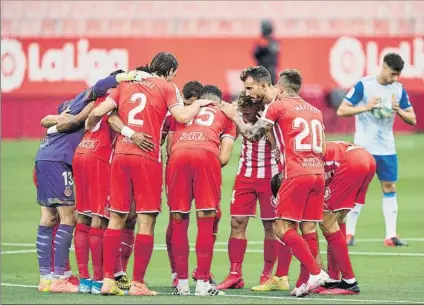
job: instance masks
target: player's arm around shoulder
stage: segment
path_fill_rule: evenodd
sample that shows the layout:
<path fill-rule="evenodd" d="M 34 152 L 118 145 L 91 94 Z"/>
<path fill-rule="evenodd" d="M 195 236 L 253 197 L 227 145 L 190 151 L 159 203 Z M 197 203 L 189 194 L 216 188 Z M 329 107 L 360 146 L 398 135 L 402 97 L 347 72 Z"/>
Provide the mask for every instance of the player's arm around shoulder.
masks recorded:
<path fill-rule="evenodd" d="M 405 122 L 410 125 L 415 125 L 417 121 L 415 113 L 411 104 L 409 100 L 409 97 L 405 89 L 402 86 L 402 94 L 399 102 L 394 98 L 392 102 L 393 110 L 394 112 L 398 114 L 401 119 Z"/>
<path fill-rule="evenodd" d="M 255 142 L 261 139 L 265 135 L 267 131 L 271 130 L 272 126 L 272 123 L 262 118 L 260 119 L 252 126 L 249 124 L 245 123 L 241 116 L 238 114 L 237 107 L 231 104 L 223 103 L 220 108 L 226 115 L 230 119 L 235 123 L 241 135 L 243 135 L 248 141 Z"/>
<path fill-rule="evenodd" d="M 107 98 L 90 112 L 85 124 L 85 129 L 88 131 L 93 129 L 96 124 L 100 121 L 103 116 L 117 108 L 120 95 L 123 84 L 119 84 L 117 88 L 113 89 Z"/>
<path fill-rule="evenodd" d="M 40 125 L 44 127 L 44 128 L 48 128 L 53 127 L 53 126 L 58 124 L 60 121 L 72 116 L 73 115 L 69 114 L 69 107 L 68 107 L 59 114 L 56 115 L 52 115 L 50 114 L 42 118 L 41 122 L 40 120 Z"/>
<path fill-rule="evenodd" d="M 88 103 L 81 112 L 75 115 L 71 115 L 63 117 L 63 118 L 58 121 L 57 125 L 50 127 L 47 131 L 47 133 L 55 133 L 60 132 L 62 133 L 71 132 L 83 126 L 84 122 L 87 118 L 92 110 L 94 105 L 94 101 Z"/>
<path fill-rule="evenodd" d="M 49 128 L 57 124 L 58 124 L 62 117 L 61 115 L 53 115 L 49 114 L 41 119 L 40 124 L 41 126 L 45 128 Z"/>
<path fill-rule="evenodd" d="M 370 111 L 374 108 L 378 107 L 381 101 L 376 97 L 370 99 L 367 104 L 361 106 L 357 105 L 364 99 L 364 84 L 360 81 L 347 93 L 342 102 L 337 110 L 337 116 L 342 117 L 349 117 L 365 112 Z"/>

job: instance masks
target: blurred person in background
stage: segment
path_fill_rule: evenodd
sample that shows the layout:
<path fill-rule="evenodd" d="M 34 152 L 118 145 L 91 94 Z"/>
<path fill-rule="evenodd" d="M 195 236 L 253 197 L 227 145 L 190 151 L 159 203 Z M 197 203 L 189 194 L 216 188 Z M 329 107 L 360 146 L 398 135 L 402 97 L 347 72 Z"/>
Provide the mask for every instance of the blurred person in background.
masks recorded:
<path fill-rule="evenodd" d="M 363 78 L 348 92 L 337 111 L 337 115 L 341 117 L 348 117 L 355 116 L 355 129 L 354 143 L 363 147 L 373 155 L 377 164 L 376 172 L 381 184 L 383 195 L 382 206 L 386 229 L 386 234 L 384 242 L 384 246 L 408 246 L 407 242 L 403 241 L 398 237 L 396 227 L 397 223 L 398 205 L 396 193 L 396 183 L 398 176 L 398 165 L 393 128 L 396 113 L 406 124 L 416 125 L 416 116 L 406 91 L 398 80 L 404 67 L 404 61 L 398 53 L 388 53 L 383 60 L 383 67 L 379 75 L 370 75 Z M 356 225 L 362 206 L 358 202 L 347 216 L 347 243 L 353 246 Z"/>
<path fill-rule="evenodd" d="M 280 47 L 278 41 L 274 38 L 273 33 L 273 25 L 271 21 L 267 20 L 263 20 L 261 23 L 261 37 L 257 41 L 254 46 L 253 55 L 256 61 L 256 65 L 265 67 L 271 75 L 272 84 L 275 84 L 276 78 L 276 71 L 278 64 L 278 59 Z"/>

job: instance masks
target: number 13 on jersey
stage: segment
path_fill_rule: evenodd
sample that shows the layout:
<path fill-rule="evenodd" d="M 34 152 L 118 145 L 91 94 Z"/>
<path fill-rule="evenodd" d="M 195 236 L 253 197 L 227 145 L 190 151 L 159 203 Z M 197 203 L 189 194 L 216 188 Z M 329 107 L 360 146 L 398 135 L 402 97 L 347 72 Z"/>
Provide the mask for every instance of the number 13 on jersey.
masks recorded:
<path fill-rule="evenodd" d="M 292 127 L 295 130 L 300 130 L 299 134 L 297 134 L 295 138 L 294 147 L 296 151 L 313 151 L 317 153 L 323 153 L 323 143 L 324 139 L 323 132 L 324 128 L 319 120 L 314 119 L 309 122 L 303 118 L 298 117 L 293 120 Z"/>

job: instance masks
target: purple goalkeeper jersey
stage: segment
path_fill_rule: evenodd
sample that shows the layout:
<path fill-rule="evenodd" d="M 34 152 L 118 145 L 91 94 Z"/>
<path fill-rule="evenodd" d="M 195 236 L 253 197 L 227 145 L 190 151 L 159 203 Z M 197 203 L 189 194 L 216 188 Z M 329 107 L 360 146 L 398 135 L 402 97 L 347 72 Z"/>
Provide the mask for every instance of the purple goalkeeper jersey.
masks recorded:
<path fill-rule="evenodd" d="M 83 124 L 81 127 L 71 132 L 65 133 L 61 133 L 47 134 L 41 142 L 38 152 L 35 158 L 35 161 L 57 161 L 64 162 L 71 165 L 75 150 L 79 144 L 85 132 Z M 74 99 L 65 102 L 60 105 L 58 109 L 59 114 L 69 107 L 69 113 L 72 115 L 77 115 L 83 110 L 88 103 L 99 97 L 104 96 L 109 89 L 115 87 L 117 83 L 114 76 L 111 76 L 99 81 L 91 88 L 85 90 L 77 95 Z"/>

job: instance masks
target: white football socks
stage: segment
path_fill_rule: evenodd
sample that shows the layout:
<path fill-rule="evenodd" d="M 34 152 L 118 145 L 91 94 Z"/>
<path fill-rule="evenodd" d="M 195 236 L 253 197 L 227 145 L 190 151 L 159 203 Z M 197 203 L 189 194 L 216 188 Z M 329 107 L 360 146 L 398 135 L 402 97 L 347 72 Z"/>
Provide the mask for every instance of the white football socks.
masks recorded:
<path fill-rule="evenodd" d="M 355 206 L 348 214 L 346 218 L 346 234 L 349 235 L 355 235 L 357 222 L 362 208 L 364 206 L 361 204 L 355 204 Z"/>
<path fill-rule="evenodd" d="M 385 193 L 387 194 L 383 194 L 382 206 L 384 218 L 385 219 L 386 235 L 386 239 L 392 238 L 397 236 L 396 228 L 397 224 L 398 204 L 397 200 L 396 193 Z"/>

